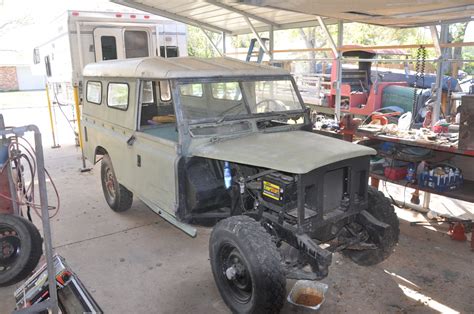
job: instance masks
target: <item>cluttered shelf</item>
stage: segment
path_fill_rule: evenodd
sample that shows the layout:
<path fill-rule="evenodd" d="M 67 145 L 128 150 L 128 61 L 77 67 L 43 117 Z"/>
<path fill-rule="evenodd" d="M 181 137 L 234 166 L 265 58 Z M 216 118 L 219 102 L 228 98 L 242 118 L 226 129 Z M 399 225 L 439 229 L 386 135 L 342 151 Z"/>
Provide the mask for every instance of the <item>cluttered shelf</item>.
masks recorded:
<path fill-rule="evenodd" d="M 417 184 L 411 183 L 406 180 L 391 180 L 381 173 L 374 172 L 370 172 L 370 177 L 380 180 L 392 183 L 427 192 L 456 199 L 465 201 L 470 202 L 474 202 L 474 181 L 464 179 L 462 186 L 455 190 L 445 191 L 438 191 L 434 189 L 427 187 L 422 187 Z"/>
<path fill-rule="evenodd" d="M 356 130 L 356 136 L 361 137 L 366 137 L 372 139 L 377 139 L 383 141 L 396 143 L 413 146 L 426 148 L 438 151 L 441 151 L 460 155 L 469 156 L 474 156 L 474 150 L 463 150 L 458 148 L 457 144 L 453 144 L 443 143 L 421 139 L 414 139 L 406 138 L 385 134 L 361 127 Z"/>

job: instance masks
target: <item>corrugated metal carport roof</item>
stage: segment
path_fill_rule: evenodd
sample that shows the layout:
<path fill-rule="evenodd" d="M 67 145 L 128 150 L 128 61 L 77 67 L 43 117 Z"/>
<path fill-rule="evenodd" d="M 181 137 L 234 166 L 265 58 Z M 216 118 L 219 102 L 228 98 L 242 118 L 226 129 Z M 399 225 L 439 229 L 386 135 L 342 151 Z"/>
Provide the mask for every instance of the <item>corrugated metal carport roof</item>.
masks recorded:
<path fill-rule="evenodd" d="M 112 2 L 145 11 L 195 26 L 200 26 L 208 30 L 219 32 L 225 32 L 229 34 L 243 34 L 250 33 L 250 29 L 243 16 L 246 15 L 251 21 L 257 31 L 268 31 L 271 24 L 275 29 L 284 29 L 317 25 L 314 15 L 300 13 L 287 10 L 266 7 L 262 7 L 234 2 L 228 2 L 213 0 L 146 0 L 111 0 Z M 326 24 L 334 23 L 335 19 L 326 19 Z"/>
<path fill-rule="evenodd" d="M 469 20 L 473 20 L 474 12 L 474 0 L 366 0 L 362 1 L 334 0 L 253 0 L 155 0 L 111 0 L 116 3 L 146 11 L 188 24 L 202 27 L 210 30 L 232 34 L 241 34 L 250 32 L 248 24 L 243 16 L 247 16 L 258 31 L 266 31 L 272 26 L 276 29 L 284 29 L 317 25 L 315 15 L 323 16 L 327 25 L 339 20 L 352 21 L 394 27 L 411 27 Z"/>

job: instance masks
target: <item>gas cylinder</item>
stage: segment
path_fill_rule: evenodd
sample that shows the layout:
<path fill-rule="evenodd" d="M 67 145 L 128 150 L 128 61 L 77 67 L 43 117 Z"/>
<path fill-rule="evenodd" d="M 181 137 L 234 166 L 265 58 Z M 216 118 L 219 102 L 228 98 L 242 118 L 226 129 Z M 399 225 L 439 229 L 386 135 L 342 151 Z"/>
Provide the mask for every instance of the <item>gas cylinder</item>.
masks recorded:
<path fill-rule="evenodd" d="M 452 240 L 462 241 L 466 241 L 467 239 L 466 235 L 465 234 L 465 229 L 463 223 L 459 222 L 457 222 L 455 223 L 450 225 L 448 232 Z"/>

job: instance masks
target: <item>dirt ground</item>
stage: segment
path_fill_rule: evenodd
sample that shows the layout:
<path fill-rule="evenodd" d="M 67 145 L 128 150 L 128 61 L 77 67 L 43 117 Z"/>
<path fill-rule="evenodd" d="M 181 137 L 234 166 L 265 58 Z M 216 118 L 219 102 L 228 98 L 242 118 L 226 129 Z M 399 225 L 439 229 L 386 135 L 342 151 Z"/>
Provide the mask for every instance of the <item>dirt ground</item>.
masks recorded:
<path fill-rule="evenodd" d="M 25 93 L 0 93 L 0 112 L 4 115 L 7 125 L 38 124 L 43 131 L 46 165 L 59 189 L 61 200 L 61 211 L 52 220 L 53 235 L 55 251 L 64 257 L 106 313 L 229 313 L 214 284 L 208 258 L 208 239 L 211 229 L 198 227 L 198 238 L 192 239 L 153 213 L 140 200 L 135 200 L 129 212 L 118 214 L 109 209 L 103 197 L 99 179 L 100 174 L 98 165 L 89 173 L 80 173 L 80 151 L 75 147 L 72 132 L 56 108 L 61 148 L 52 150 L 48 116 L 45 104 L 44 92 Z M 397 209 L 401 226 L 400 242 L 392 256 L 381 264 L 373 267 L 360 267 L 338 253 L 334 255 L 329 276 L 323 280 L 329 287 L 325 302 L 320 309 L 320 313 L 457 313 L 474 313 L 474 253 L 470 249 L 470 242 L 459 242 L 451 240 L 446 234 L 447 225 L 435 225 L 431 227 L 411 227 L 408 222 L 427 219 L 422 215 L 409 210 Z M 467 218 L 474 218 L 474 208 L 473 204 L 432 196 L 431 207 L 435 211 Z M 19 285 L 0 289 L 0 313 L 9 313 L 14 309 L 13 292 Z M 403 190 L 388 184 L 386 189 L 397 199 L 403 200 Z M 306 313 L 286 303 L 283 313 Z M 294 281 L 288 281 L 287 290 L 291 289 Z M 51 205 L 55 203 L 54 196 L 50 194 Z M 404 192 L 408 200 L 410 195 L 408 190 Z"/>

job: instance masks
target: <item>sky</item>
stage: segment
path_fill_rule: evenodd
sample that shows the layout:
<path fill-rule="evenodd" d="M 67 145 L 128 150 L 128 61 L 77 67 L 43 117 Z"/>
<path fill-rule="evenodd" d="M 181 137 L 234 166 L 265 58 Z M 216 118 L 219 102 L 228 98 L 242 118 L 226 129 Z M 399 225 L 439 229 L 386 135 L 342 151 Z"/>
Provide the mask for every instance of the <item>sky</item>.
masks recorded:
<path fill-rule="evenodd" d="M 42 30 L 41 26 L 46 24 L 67 10 L 89 10 L 112 11 L 118 11 L 125 12 L 127 8 L 110 2 L 106 0 L 8 0 L 0 0 L 0 49 L 22 50 L 31 48 L 43 41 L 43 38 L 47 36 Z M 2 28 L 5 23 L 7 24 Z"/>

